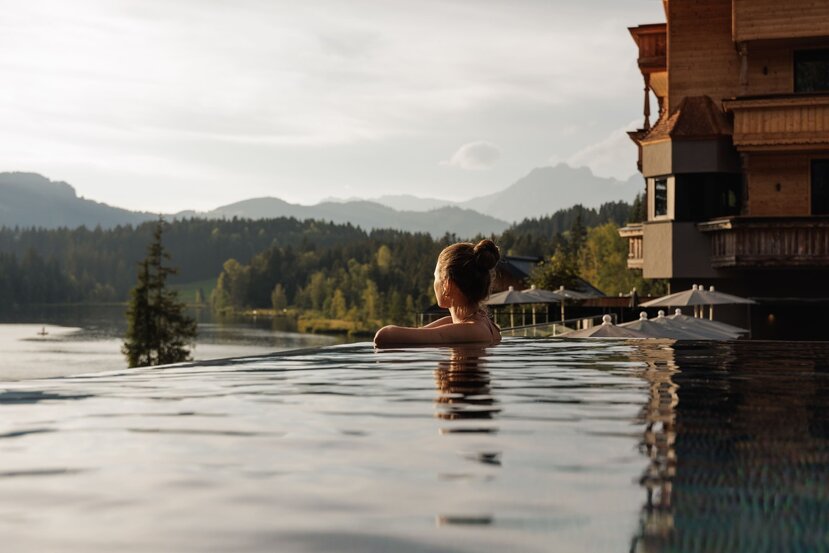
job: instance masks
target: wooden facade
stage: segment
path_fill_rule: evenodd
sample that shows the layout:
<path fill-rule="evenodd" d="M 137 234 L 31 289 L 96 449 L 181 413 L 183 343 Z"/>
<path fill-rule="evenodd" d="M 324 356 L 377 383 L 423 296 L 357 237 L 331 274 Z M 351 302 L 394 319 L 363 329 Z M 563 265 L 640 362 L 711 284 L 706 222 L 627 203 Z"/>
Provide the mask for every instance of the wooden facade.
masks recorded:
<path fill-rule="evenodd" d="M 659 99 L 661 110 L 652 125 L 646 101 L 644 127 L 629 134 L 639 147 L 639 167 L 646 181 L 648 218 L 619 232 L 629 241 L 629 268 L 643 270 L 645 278 L 666 278 L 682 283 L 705 277 L 721 284 L 740 283 L 741 291 L 750 293 L 763 282 L 764 269 L 798 268 L 784 288 L 787 295 L 810 294 L 809 290 L 800 289 L 795 279 L 806 274 L 810 282 L 829 281 L 829 0 L 662 0 L 667 23 L 638 26 L 630 30 L 639 50 L 639 66 L 648 88 Z"/>
<path fill-rule="evenodd" d="M 822 37 L 829 36 L 829 3 L 822 0 L 787 0 L 783 3 L 779 0 L 732 0 L 732 35 L 735 42 L 782 39 Z"/>
<path fill-rule="evenodd" d="M 723 102 L 726 109 L 734 114 L 733 144 L 740 150 L 745 152 L 762 150 L 775 151 L 796 146 L 806 146 L 808 150 L 814 146 L 829 147 L 829 96 L 783 94 L 767 96 L 739 98 Z"/>
<path fill-rule="evenodd" d="M 738 89 L 740 73 L 740 58 L 731 37 L 731 2 L 727 0 L 696 0 L 692 1 L 668 1 L 668 27 L 669 61 L 668 74 L 669 106 L 671 111 L 675 110 L 685 97 L 709 96 L 715 100 L 733 96 Z"/>
<path fill-rule="evenodd" d="M 777 155 L 774 156 L 747 156 L 744 167 L 747 179 L 751 184 L 747 202 L 747 214 L 754 217 L 777 217 L 810 216 L 809 156 Z"/>

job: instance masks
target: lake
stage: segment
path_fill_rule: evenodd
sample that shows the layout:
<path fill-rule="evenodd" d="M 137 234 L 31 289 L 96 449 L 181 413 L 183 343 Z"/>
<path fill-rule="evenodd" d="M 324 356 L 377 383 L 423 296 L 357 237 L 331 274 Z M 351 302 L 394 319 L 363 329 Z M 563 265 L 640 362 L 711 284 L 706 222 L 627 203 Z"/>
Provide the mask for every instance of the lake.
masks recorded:
<path fill-rule="evenodd" d="M 127 362 L 120 350 L 126 330 L 125 305 L 51 305 L 27 307 L 0 313 L 0 380 L 12 380 L 51 377 L 124 368 Z M 208 309 L 190 310 L 192 316 L 198 321 L 198 336 L 192 353 L 195 360 L 251 356 L 292 349 L 330 345 L 344 342 L 347 338 L 297 333 L 292 330 L 291 321 L 284 318 L 215 318 Z"/>

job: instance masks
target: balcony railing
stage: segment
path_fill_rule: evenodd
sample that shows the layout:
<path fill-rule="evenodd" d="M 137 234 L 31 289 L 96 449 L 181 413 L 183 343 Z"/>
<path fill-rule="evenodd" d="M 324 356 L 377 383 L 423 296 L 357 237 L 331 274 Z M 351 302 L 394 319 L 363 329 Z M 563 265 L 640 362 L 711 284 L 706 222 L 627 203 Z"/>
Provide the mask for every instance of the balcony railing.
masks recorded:
<path fill-rule="evenodd" d="M 725 109 L 734 113 L 734 123 L 733 140 L 735 146 L 741 150 L 811 147 L 818 145 L 829 145 L 829 94 L 822 93 L 796 94 L 736 98 L 724 102 Z"/>
<path fill-rule="evenodd" d="M 706 222 L 698 225 L 699 230 L 711 236 L 711 263 L 714 268 L 773 267 L 804 267 L 829 266 L 829 217 L 813 216 L 812 217 L 760 218 L 736 217 Z"/>
<path fill-rule="evenodd" d="M 620 236 L 627 239 L 629 249 L 627 263 L 628 269 L 642 269 L 644 261 L 643 250 L 643 227 L 641 223 L 638 224 L 631 224 L 619 229 Z"/>

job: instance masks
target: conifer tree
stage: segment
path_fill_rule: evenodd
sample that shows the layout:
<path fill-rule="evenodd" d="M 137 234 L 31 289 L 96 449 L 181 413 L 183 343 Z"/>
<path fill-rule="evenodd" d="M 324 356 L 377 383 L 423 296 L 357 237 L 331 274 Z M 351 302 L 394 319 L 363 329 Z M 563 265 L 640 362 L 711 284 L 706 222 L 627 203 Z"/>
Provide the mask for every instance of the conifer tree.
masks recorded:
<path fill-rule="evenodd" d="M 164 264 L 170 257 L 162 245 L 163 221 L 159 220 L 154 232 L 153 239 L 147 250 L 147 256 L 139 265 L 137 284 L 132 290 L 127 312 L 128 328 L 122 351 L 127 358 L 129 367 L 157 365 L 175 363 L 189 360 L 191 355 L 188 346 L 196 337 L 196 322 L 185 313 L 185 304 L 179 300 L 177 292 L 168 288 L 166 282 L 168 277 L 175 273 L 175 269 Z"/>

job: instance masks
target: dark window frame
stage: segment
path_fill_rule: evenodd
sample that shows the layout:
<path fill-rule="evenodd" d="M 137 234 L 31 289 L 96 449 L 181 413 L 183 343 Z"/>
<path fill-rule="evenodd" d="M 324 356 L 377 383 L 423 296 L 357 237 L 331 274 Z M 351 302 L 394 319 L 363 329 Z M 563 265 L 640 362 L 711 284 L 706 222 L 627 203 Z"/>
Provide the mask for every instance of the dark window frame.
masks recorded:
<path fill-rule="evenodd" d="M 812 49 L 798 50 L 794 51 L 793 68 L 793 85 L 795 93 L 829 92 L 829 48 L 820 48 L 818 49 Z M 816 75 L 808 75 L 806 64 L 815 64 Z M 820 64 L 824 65 L 821 77 L 819 69 Z"/>
<path fill-rule="evenodd" d="M 654 179 L 654 217 L 661 217 L 668 216 L 668 198 L 669 192 L 668 181 L 668 177 L 660 177 Z M 658 188 L 660 184 L 664 184 L 664 196 L 660 195 Z"/>
<path fill-rule="evenodd" d="M 829 215 L 829 159 L 825 158 L 815 158 L 810 160 L 810 211 L 811 215 Z M 824 166 L 822 170 L 824 181 L 822 188 L 821 194 L 817 196 L 815 189 L 816 166 L 820 164 Z"/>

